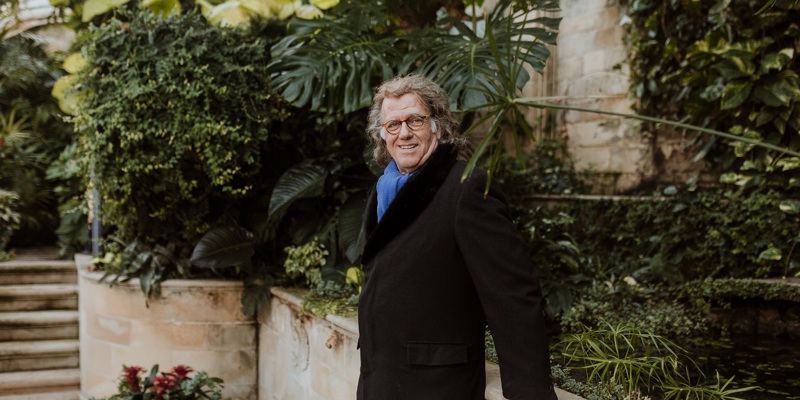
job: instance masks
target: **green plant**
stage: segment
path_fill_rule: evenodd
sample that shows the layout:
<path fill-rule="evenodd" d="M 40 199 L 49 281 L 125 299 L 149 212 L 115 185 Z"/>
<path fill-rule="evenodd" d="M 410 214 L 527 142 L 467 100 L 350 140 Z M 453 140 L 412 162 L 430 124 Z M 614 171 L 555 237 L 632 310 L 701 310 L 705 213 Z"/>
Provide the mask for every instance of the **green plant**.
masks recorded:
<path fill-rule="evenodd" d="M 492 121 L 489 132 L 478 146 L 469 168 L 473 168 L 477 159 L 493 141 L 501 127 L 529 132 L 521 113 L 506 97 L 515 94 L 530 77 L 523 64 L 541 72 L 549 53 L 546 44 L 554 44 L 559 19 L 543 17 L 533 18 L 533 11 L 554 11 L 558 7 L 556 2 L 513 2 L 503 0 L 486 16 L 463 20 L 458 16 L 444 16 L 433 26 L 411 29 L 406 34 L 396 35 L 395 23 L 416 25 L 412 22 L 390 18 L 389 4 L 364 4 L 355 1 L 350 7 L 359 8 L 358 12 L 347 12 L 347 4 L 337 8 L 342 14 L 330 13 L 320 20 L 294 21 L 289 35 L 272 50 L 275 61 L 269 68 L 276 74 L 275 84 L 286 98 L 297 106 L 309 106 L 313 109 L 354 111 L 371 103 L 371 89 L 376 83 L 396 75 L 413 71 L 433 78 L 450 94 L 452 106 L 470 112 L 484 111 L 473 126 L 477 126 L 486 121 Z M 501 145 L 497 145 L 492 153 L 496 162 Z M 325 90 L 308 90 L 319 86 Z M 365 62 L 351 63 L 362 58 Z M 514 121 L 506 126 L 505 121 Z"/>
<path fill-rule="evenodd" d="M 145 371 L 141 366 L 123 366 L 123 372 L 118 382 L 117 393 L 105 399 L 110 400 L 198 400 L 202 399 L 219 400 L 223 398 L 221 392 L 223 388 L 223 383 L 222 379 L 208 376 L 207 372 L 201 371 L 196 372 L 193 377 L 189 377 L 190 373 L 194 372 L 192 368 L 182 365 L 177 365 L 169 372 L 158 373 L 159 365 L 154 365 L 147 376 L 140 374 Z"/>
<path fill-rule="evenodd" d="M 717 375 L 717 384 L 703 385 L 702 374 L 685 351 L 673 342 L 659 335 L 624 324 L 617 325 L 602 321 L 600 326 L 593 329 L 586 328 L 583 332 L 566 336 L 559 345 L 567 366 L 574 365 L 586 371 L 587 382 L 602 382 L 607 385 L 621 384 L 627 399 L 643 399 L 652 393 L 659 393 L 666 399 L 718 399 L 739 400 L 736 394 L 755 389 L 754 387 L 730 388 L 732 378 L 724 382 Z"/>
<path fill-rule="evenodd" d="M 289 277 L 294 278 L 303 277 L 306 284 L 313 287 L 319 284 L 321 280 L 321 268 L 325 266 L 326 258 L 329 254 L 324 245 L 320 245 L 316 238 L 311 241 L 301 246 L 288 246 L 283 250 L 288 254 L 284 262 L 284 266 Z"/>
<path fill-rule="evenodd" d="M 687 305 L 680 296 L 676 296 L 671 289 L 662 286 L 646 287 L 638 283 L 630 276 L 625 279 L 598 281 L 593 285 L 583 288 L 570 308 L 560 315 L 560 324 L 562 331 L 569 333 L 579 332 L 586 327 L 596 327 L 600 320 L 614 325 L 627 324 L 641 330 L 671 338 L 682 338 L 707 333 L 707 323 L 704 318 L 706 314 L 698 309 Z"/>
<path fill-rule="evenodd" d="M 631 62 L 632 90 L 640 100 L 639 110 L 642 114 L 676 120 L 733 133 L 739 137 L 754 139 L 797 151 L 800 145 L 795 137 L 800 125 L 800 81 L 798 77 L 797 44 L 800 37 L 800 7 L 796 1 L 772 1 L 769 8 L 762 3 L 735 0 L 720 2 L 710 0 L 688 3 L 653 0 L 638 0 L 630 3 L 629 12 L 631 18 L 626 39 Z M 768 185 L 779 190 L 795 192 L 799 184 L 800 159 L 797 154 L 790 155 L 741 142 L 732 146 L 720 145 L 714 137 L 698 135 L 695 139 L 696 158 L 714 161 L 726 172 L 725 181 L 749 186 Z M 648 130 L 656 135 L 662 134 L 651 126 Z"/>
<path fill-rule="evenodd" d="M 15 230 L 19 228 L 20 218 L 20 214 L 14 209 L 19 199 L 16 193 L 0 189 L 0 261 L 4 261 L 13 257 L 13 252 L 9 252 L 6 247 Z"/>
<path fill-rule="evenodd" d="M 52 86 L 59 74 L 55 59 L 45 51 L 45 47 L 40 40 L 24 32 L 10 36 L 0 35 L 0 188 L 16 192 L 19 197 L 20 227 L 12 240 L 18 246 L 45 243 L 51 243 L 58 220 L 58 202 L 53 193 L 54 187 L 63 184 L 61 180 L 51 181 L 46 178 L 46 170 L 71 139 L 71 127 L 63 121 L 64 114 L 59 111 L 56 101 L 49 94 Z"/>
<path fill-rule="evenodd" d="M 794 201 L 785 199 L 778 192 L 729 192 L 722 189 L 711 191 L 700 191 L 690 185 L 680 189 L 671 188 L 650 198 L 591 201 L 574 200 L 559 209 L 574 217 L 577 222 L 568 231 L 581 246 L 582 253 L 610 267 L 610 272 L 617 276 L 632 276 L 642 283 L 663 282 L 673 284 L 709 277 L 775 277 L 796 274 L 800 255 L 796 252 L 798 215 L 792 213 Z"/>
<path fill-rule="evenodd" d="M 551 374 L 554 385 L 568 392 L 585 398 L 588 400 L 618 400 L 625 397 L 623 387 L 618 383 L 614 385 L 609 385 L 600 383 L 584 382 L 575 379 L 572 375 L 571 369 L 557 364 L 551 355 Z"/>
<path fill-rule="evenodd" d="M 140 277 L 153 295 L 158 281 L 173 277 L 224 276 L 241 278 L 265 273 L 262 265 L 241 264 L 225 271 L 212 271 L 188 267 L 189 256 L 200 237 L 213 226 L 222 226 L 238 220 L 252 220 L 251 205 L 261 202 L 284 168 L 292 136 L 275 125 L 288 115 L 280 100 L 271 90 L 265 69 L 270 42 L 282 32 L 280 27 L 267 24 L 255 25 L 247 30 L 227 29 L 211 26 L 194 10 L 165 19 L 145 10 L 132 12 L 121 11 L 120 16 L 99 27 L 91 27 L 82 40 L 87 66 L 79 72 L 78 86 L 81 97 L 73 122 L 80 137 L 81 173 L 100 193 L 103 221 L 118 239 L 139 254 L 122 257 L 121 274 Z M 121 63 L 118 54 L 130 55 Z"/>

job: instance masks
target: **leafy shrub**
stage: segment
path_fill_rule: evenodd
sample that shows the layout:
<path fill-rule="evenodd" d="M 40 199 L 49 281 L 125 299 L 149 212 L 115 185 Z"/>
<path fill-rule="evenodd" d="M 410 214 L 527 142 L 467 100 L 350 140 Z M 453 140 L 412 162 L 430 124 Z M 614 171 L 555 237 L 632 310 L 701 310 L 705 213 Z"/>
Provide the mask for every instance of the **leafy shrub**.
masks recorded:
<path fill-rule="evenodd" d="M 678 2 L 667 0 L 635 0 L 630 2 L 629 13 L 631 18 L 627 38 L 633 90 L 640 100 L 639 110 L 642 114 L 676 120 L 685 118 L 687 122 L 774 144 L 797 151 L 800 147 L 795 135 L 800 128 L 800 66 L 797 61 L 797 41 L 800 37 L 800 3 L 792 0 L 780 0 L 766 3 L 743 0 Z M 741 143 L 734 146 L 721 145 L 709 137 L 697 137 L 698 156 L 715 162 L 726 171 L 739 170 L 726 176 L 726 181 L 750 185 L 768 184 L 777 189 L 796 193 L 800 183 L 800 158 L 779 155 L 775 152 Z"/>
<path fill-rule="evenodd" d="M 613 325 L 626 324 L 647 332 L 671 338 L 679 338 L 705 333 L 706 327 L 705 314 L 693 307 L 689 307 L 669 290 L 663 287 L 646 288 L 629 278 L 620 282 L 610 281 L 601 282 L 582 291 L 572 307 L 561 315 L 560 324 L 563 331 L 567 333 L 579 332 L 587 327 L 596 327 L 599 321 L 605 321 Z"/>
<path fill-rule="evenodd" d="M 19 198 L 16 193 L 0 189 L 0 261 L 10 258 L 14 254 L 7 252 L 6 247 L 14 231 L 19 228 L 20 218 L 19 213 L 14 209 Z"/>
<path fill-rule="evenodd" d="M 11 241 L 20 246 L 52 242 L 55 238 L 53 234 L 59 221 L 58 198 L 54 194 L 54 187 L 64 184 L 64 179 L 48 180 L 45 171 L 70 141 L 72 132 L 70 125 L 63 120 L 64 114 L 58 109 L 57 102 L 50 93 L 58 73 L 57 61 L 47 53 L 41 40 L 32 35 L 24 33 L 5 38 L 0 31 L 0 188 L 16 192 L 19 197 L 20 228 Z M 75 247 L 74 243 L 64 243 L 64 247 Z"/>
<path fill-rule="evenodd" d="M 81 72 L 78 86 L 83 98 L 74 121 L 77 132 L 81 135 L 82 173 L 100 192 L 104 222 L 115 229 L 114 235 L 124 244 L 136 242 L 141 251 L 159 246 L 177 259 L 187 260 L 196 241 L 212 227 L 248 218 L 248 205 L 264 201 L 265 192 L 277 179 L 291 135 L 274 127 L 287 113 L 278 96 L 273 94 L 265 68 L 268 61 L 270 42 L 281 33 L 269 25 L 258 25 L 249 30 L 226 29 L 210 26 L 194 9 L 183 14 L 165 19 L 146 11 L 127 12 L 99 27 L 92 26 L 83 40 L 83 52 L 90 66 Z M 187 269 L 157 275 L 164 279 L 174 276 L 186 276 L 194 271 Z"/>
<path fill-rule="evenodd" d="M 117 20 L 93 30 L 85 50 L 93 68 L 83 75 L 82 90 L 91 93 L 75 119 L 77 127 L 85 139 L 83 150 L 87 151 L 85 173 L 92 172 L 103 197 L 105 216 L 118 227 L 122 238 L 146 237 L 153 243 L 176 240 L 193 241 L 209 227 L 209 223 L 225 219 L 227 198 L 241 198 L 254 188 L 262 165 L 261 148 L 269 137 L 270 121 L 284 116 L 279 102 L 271 93 L 262 64 L 267 60 L 267 40 L 248 36 L 246 32 L 209 27 L 195 12 L 165 20 L 140 11 L 127 23 Z M 126 62 L 119 62 L 118 54 L 132 54 Z"/>
<path fill-rule="evenodd" d="M 576 222 L 568 232 L 576 239 L 585 255 L 596 258 L 619 276 L 632 276 L 641 282 L 655 282 L 678 283 L 704 278 L 743 277 L 772 277 L 794 274 L 800 267 L 800 254 L 793 249 L 798 240 L 798 215 L 791 213 L 793 201 L 784 199 L 775 192 L 745 194 L 720 191 L 708 192 L 693 191 L 690 187 L 673 195 L 657 195 L 648 199 L 630 200 L 577 201 L 566 206 L 564 212 L 574 216 Z"/>

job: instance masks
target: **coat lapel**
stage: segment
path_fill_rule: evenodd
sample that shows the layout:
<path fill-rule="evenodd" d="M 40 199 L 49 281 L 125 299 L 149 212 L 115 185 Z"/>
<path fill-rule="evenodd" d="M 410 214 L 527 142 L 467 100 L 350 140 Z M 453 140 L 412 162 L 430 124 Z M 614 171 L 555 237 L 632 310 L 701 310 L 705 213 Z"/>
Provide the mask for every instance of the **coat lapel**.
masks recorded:
<path fill-rule="evenodd" d="M 367 242 L 362 257 L 362 264 L 366 265 L 374 256 L 379 251 L 401 231 L 411 224 L 432 200 L 444 182 L 457 159 L 458 150 L 455 146 L 448 144 L 441 144 L 431 157 L 421 168 L 418 173 L 414 174 L 400 190 L 390 205 L 379 223 L 377 219 L 377 195 L 374 187 L 369 197 L 364 219 Z"/>

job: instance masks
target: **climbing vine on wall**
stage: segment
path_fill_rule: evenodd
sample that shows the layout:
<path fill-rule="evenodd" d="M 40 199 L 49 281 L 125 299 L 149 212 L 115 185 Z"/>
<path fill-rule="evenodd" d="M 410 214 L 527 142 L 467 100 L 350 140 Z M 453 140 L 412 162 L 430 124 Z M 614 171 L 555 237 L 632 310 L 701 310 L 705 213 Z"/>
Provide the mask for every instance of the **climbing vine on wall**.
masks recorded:
<path fill-rule="evenodd" d="M 646 115 L 678 120 L 759 140 L 793 150 L 800 149 L 800 11 L 800 0 L 778 0 L 766 7 L 764 2 L 747 0 L 707 0 L 691 1 L 657 0 L 633 0 L 628 11 L 631 21 L 628 25 L 627 43 L 631 68 L 632 88 L 639 101 L 639 112 Z M 796 194 L 800 190 L 800 158 L 785 156 L 777 152 L 742 143 L 723 143 L 710 136 L 698 136 L 696 143 L 697 159 L 705 158 L 723 169 L 723 182 L 749 186 L 770 185 Z"/>

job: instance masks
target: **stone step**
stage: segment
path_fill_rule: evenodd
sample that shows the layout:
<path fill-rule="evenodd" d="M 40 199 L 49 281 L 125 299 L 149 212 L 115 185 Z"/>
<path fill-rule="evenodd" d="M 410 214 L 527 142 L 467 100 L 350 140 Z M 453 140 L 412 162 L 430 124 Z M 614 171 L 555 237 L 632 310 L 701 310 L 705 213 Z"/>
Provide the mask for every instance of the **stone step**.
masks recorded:
<path fill-rule="evenodd" d="M 77 284 L 77 271 L 74 261 L 44 260 L 27 260 L 17 261 L 0 262 L 0 285 L 44 284 L 57 284 L 61 283 L 70 284 Z"/>
<path fill-rule="evenodd" d="M 0 373 L 0 400 L 75 400 L 79 399 L 80 383 L 80 371 L 77 367 L 68 369 L 60 369 L 33 371 L 9 372 Z"/>
<path fill-rule="evenodd" d="M 0 312 L 0 341 L 23 341 L 57 339 L 77 339 L 79 331 L 78 312 L 74 310 L 57 310 L 55 311 L 34 311 L 12 312 Z"/>
<path fill-rule="evenodd" d="M 40 285 L 0 285 L 0 312 L 9 311 L 59 310 L 76 310 L 78 307 L 78 284 L 42 284 Z"/>
<path fill-rule="evenodd" d="M 79 340 L 59 340 L 25 341 L 0 342 L 0 372 L 29 371 L 54 369 L 77 368 L 79 364 Z"/>

